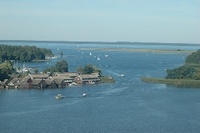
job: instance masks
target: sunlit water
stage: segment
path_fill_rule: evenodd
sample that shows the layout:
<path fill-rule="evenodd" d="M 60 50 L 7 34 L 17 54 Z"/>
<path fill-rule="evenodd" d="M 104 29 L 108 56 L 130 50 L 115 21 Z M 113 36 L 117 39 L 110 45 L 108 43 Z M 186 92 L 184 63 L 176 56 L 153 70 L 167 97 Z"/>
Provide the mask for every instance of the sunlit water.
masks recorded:
<path fill-rule="evenodd" d="M 146 83 L 140 80 L 141 76 L 166 77 L 165 69 L 178 67 L 183 64 L 187 54 L 147 53 L 114 52 L 96 51 L 82 51 L 78 48 L 102 47 L 107 48 L 113 47 L 144 48 L 154 49 L 159 47 L 165 49 L 190 49 L 197 50 L 198 46 L 186 46 L 146 45 L 110 45 L 91 44 L 39 43 L 27 43 L 30 45 L 35 45 L 52 49 L 55 55 L 59 56 L 60 51 L 64 52 L 64 57 L 68 62 L 70 71 L 75 71 L 77 67 L 87 64 L 93 64 L 102 70 L 104 75 L 111 75 L 116 79 L 116 83 L 111 84 L 88 85 L 76 87 L 70 87 L 61 89 L 29 90 L 0 90 L 0 132 L 7 133 L 47 132 L 49 133 L 54 132 L 93 133 L 97 132 L 101 133 L 106 132 L 120 133 L 135 132 L 146 132 L 150 133 L 161 132 L 178 132 L 183 133 L 200 132 L 200 90 L 193 88 L 179 88 L 162 84 Z M 25 63 L 29 67 L 38 67 L 41 71 L 46 67 L 54 65 L 60 58 L 48 62 L 36 63 Z M 55 95 L 59 93 L 63 94 L 67 98 L 60 100 L 55 100 Z M 83 92 L 87 94 L 87 97 L 82 97 Z M 124 79 L 119 75 L 125 74 Z M 18 42 L 16 44 L 27 44 Z"/>

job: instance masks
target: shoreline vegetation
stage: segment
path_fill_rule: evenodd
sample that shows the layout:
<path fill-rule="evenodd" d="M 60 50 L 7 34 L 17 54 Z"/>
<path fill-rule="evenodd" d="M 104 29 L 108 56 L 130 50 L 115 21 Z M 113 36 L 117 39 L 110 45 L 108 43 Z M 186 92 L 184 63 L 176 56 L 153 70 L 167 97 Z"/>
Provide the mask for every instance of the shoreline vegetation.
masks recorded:
<path fill-rule="evenodd" d="M 190 54 L 195 51 L 191 50 L 183 50 L 179 49 L 175 50 L 161 49 L 152 49 L 136 48 L 79 48 L 79 50 L 88 51 L 106 51 L 110 52 L 108 51 L 117 52 L 142 52 L 147 53 L 145 52 L 154 53 L 183 53 Z"/>
<path fill-rule="evenodd" d="M 200 80 L 186 79 L 171 79 L 159 78 L 147 77 L 143 77 L 140 79 L 144 82 L 153 83 L 159 83 L 163 84 L 170 85 L 178 87 L 189 87 L 200 88 Z"/>
<path fill-rule="evenodd" d="M 200 49 L 195 52 L 194 52 L 187 56 L 185 60 L 185 64 L 177 68 L 171 69 L 166 69 L 167 75 L 165 78 L 161 78 L 147 77 L 141 77 L 141 80 L 145 82 L 155 83 L 159 83 L 176 86 L 179 87 L 188 87 L 200 88 Z"/>

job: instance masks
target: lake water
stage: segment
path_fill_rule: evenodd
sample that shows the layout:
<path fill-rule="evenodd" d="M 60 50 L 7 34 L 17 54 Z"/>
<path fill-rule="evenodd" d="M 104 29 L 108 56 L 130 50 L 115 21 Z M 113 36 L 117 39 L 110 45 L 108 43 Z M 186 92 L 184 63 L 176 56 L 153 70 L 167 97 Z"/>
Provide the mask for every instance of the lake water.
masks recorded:
<path fill-rule="evenodd" d="M 200 132 L 200 90 L 195 88 L 181 88 L 170 86 L 163 84 L 145 83 L 140 80 L 141 76 L 166 77 L 165 69 L 175 68 L 183 64 L 187 54 L 181 53 L 172 54 L 166 53 L 119 52 L 94 51 L 80 50 L 78 48 L 89 48 L 93 47 L 104 48 L 137 48 L 160 49 L 170 49 L 197 50 L 199 47 L 195 45 L 188 45 L 184 46 L 178 45 L 165 45 L 167 44 L 154 45 L 134 44 L 136 45 L 122 44 L 86 44 L 35 42 L 0 42 L 0 44 L 29 45 L 34 45 L 45 48 L 50 48 L 58 56 L 61 50 L 64 54 L 63 59 L 67 59 L 69 66 L 69 71 L 75 71 L 77 67 L 87 64 L 93 64 L 102 70 L 104 75 L 111 75 L 116 79 L 116 83 L 110 84 L 88 85 L 76 87 L 69 87 L 61 89 L 29 90 L 0 90 L 0 133 L 26 133 L 45 132 L 52 133 L 56 132 L 79 133 L 103 133 L 107 132 L 112 133 L 141 133 L 145 132 L 152 133 L 170 132 L 191 133 Z M 54 59 L 49 62 L 33 63 L 27 63 L 26 66 L 31 67 L 38 67 L 40 71 L 46 67 L 53 65 L 62 58 Z M 55 100 L 55 96 L 59 93 L 63 94 L 66 98 L 62 100 Z M 82 97 L 82 93 L 87 93 L 87 97 Z M 120 77 L 121 74 L 125 74 L 124 78 Z"/>

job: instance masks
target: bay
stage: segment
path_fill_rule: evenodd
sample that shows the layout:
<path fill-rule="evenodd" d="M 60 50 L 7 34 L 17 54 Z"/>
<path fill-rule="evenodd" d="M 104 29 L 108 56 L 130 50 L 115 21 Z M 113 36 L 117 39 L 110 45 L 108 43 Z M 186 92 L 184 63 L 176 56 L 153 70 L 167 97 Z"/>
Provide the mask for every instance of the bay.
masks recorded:
<path fill-rule="evenodd" d="M 150 133 L 161 132 L 179 132 L 184 133 L 200 131 L 200 99 L 199 97 L 200 93 L 199 89 L 193 88 L 179 88 L 163 84 L 145 83 L 140 80 L 141 76 L 166 77 L 165 69 L 175 68 L 183 64 L 188 53 L 159 53 L 114 51 L 84 50 L 79 50 L 82 48 L 132 48 L 159 49 L 170 49 L 175 50 L 179 49 L 188 50 L 198 50 L 199 46 L 195 45 L 181 45 L 153 44 L 149 45 L 143 44 L 105 44 L 75 43 L 25 42 L 21 42 L 6 42 L 6 44 L 19 45 L 32 45 L 51 49 L 58 58 L 52 60 L 48 62 L 26 63 L 26 67 L 36 67 L 41 71 L 45 68 L 53 65 L 59 60 L 64 59 L 68 61 L 69 67 L 69 71 L 75 71 L 77 67 L 92 63 L 102 70 L 103 74 L 112 76 L 116 79 L 116 83 L 110 84 L 87 85 L 76 87 L 70 87 L 59 89 L 53 89 L 37 90 L 33 89 L 27 90 L 0 90 L 0 132 L 5 133 L 49 132 L 50 133 L 59 132 L 80 133 L 78 132 L 86 133 L 91 132 L 100 133 L 105 132 L 122 133 L 137 132 L 135 133 L 146 132 Z M 55 100 L 55 96 L 59 93 L 63 94 L 66 98 L 62 100 Z M 63 58 L 58 57 L 61 50 L 64 54 Z M 82 97 L 83 92 L 87 94 L 87 97 Z M 124 74 L 124 79 L 119 75 Z M 0 42 L 0 44 L 5 44 L 5 42 Z"/>

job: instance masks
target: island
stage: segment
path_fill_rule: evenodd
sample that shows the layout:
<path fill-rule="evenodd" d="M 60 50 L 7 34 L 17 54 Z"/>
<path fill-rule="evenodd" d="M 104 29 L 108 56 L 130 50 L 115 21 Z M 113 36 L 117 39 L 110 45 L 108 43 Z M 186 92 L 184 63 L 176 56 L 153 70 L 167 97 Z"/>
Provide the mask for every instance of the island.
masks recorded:
<path fill-rule="evenodd" d="M 53 52 L 52 54 L 51 50 L 38 48 L 34 46 L 16 46 L 0 45 L 0 55 L 7 55 L 6 57 L 2 56 L 0 66 L 0 89 L 4 89 L 4 88 L 8 89 L 13 88 L 27 89 L 31 89 L 38 88 L 36 89 L 53 88 L 64 88 L 70 86 L 75 86 L 88 84 L 93 85 L 93 84 L 106 83 L 112 83 L 116 81 L 110 76 L 105 76 L 103 75 L 101 70 L 94 65 L 90 64 L 85 65 L 87 66 L 82 67 L 78 67 L 76 72 L 69 72 L 68 69 L 68 63 L 66 60 L 62 60 L 58 61 L 55 65 L 44 69 L 43 72 L 39 72 L 37 68 L 32 72 L 31 73 L 29 69 L 26 70 L 28 71 L 21 71 L 17 68 L 13 68 L 13 60 L 15 61 L 16 59 L 21 62 L 23 61 L 32 62 L 34 63 L 34 60 L 42 60 L 51 57 L 53 57 Z M 28 55 L 24 56 L 24 52 L 18 52 L 19 55 L 15 54 L 17 52 L 12 52 L 8 50 L 9 48 L 10 49 L 15 50 L 13 49 L 20 50 L 17 48 L 23 49 L 27 54 Z M 37 52 L 33 53 L 35 49 Z M 4 52 L 4 50 L 7 50 L 9 51 Z M 29 57 L 25 56 L 30 56 L 30 59 Z"/>
<path fill-rule="evenodd" d="M 200 49 L 186 57 L 185 62 L 183 65 L 177 68 L 171 69 L 166 69 L 167 75 L 165 78 L 161 78 L 147 77 L 142 77 L 141 80 L 145 82 L 161 83 L 171 85 L 182 87 L 191 87 L 200 88 Z"/>

